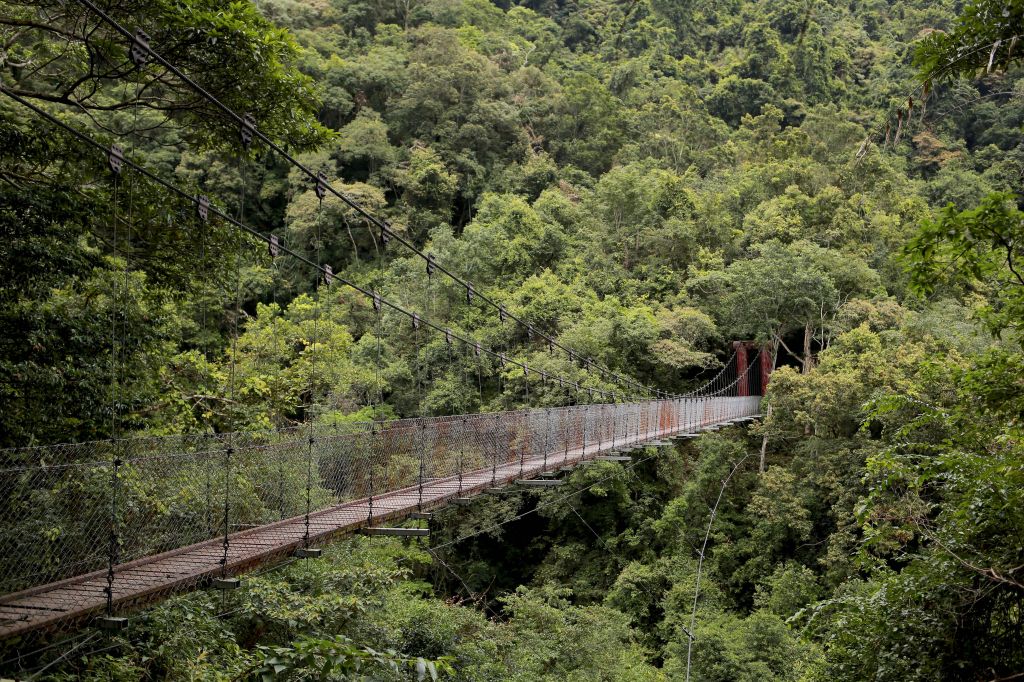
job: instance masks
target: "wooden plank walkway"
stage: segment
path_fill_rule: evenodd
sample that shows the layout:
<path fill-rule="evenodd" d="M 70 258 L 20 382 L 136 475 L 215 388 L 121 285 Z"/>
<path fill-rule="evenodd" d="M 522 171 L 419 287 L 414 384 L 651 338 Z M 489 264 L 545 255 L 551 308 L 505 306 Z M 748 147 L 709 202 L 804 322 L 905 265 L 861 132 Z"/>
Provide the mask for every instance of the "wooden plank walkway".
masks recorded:
<path fill-rule="evenodd" d="M 580 448 L 557 452 L 491 468 L 474 470 L 463 475 L 460 487 L 457 475 L 423 482 L 422 502 L 418 485 L 382 494 L 372 499 L 372 521 L 375 525 L 408 517 L 410 513 L 442 507 L 453 498 L 473 496 L 488 488 L 506 485 L 517 479 L 526 479 L 592 459 L 613 449 L 718 426 L 734 420 L 724 420 L 672 430 L 667 430 L 588 445 L 585 455 Z M 155 555 L 145 557 L 114 567 L 113 602 L 118 611 L 152 601 L 172 593 L 203 585 L 222 574 L 223 538 L 217 538 Z M 107 570 L 103 570 L 24 590 L 0 598 L 0 640 L 47 628 L 72 625 L 104 612 L 106 604 Z M 224 574 L 236 575 L 261 564 L 286 557 L 304 545 L 306 521 L 303 515 L 231 534 Z M 330 539 L 353 533 L 370 524 L 370 499 L 364 498 L 312 513 L 309 519 L 309 544 L 322 544 Z"/>

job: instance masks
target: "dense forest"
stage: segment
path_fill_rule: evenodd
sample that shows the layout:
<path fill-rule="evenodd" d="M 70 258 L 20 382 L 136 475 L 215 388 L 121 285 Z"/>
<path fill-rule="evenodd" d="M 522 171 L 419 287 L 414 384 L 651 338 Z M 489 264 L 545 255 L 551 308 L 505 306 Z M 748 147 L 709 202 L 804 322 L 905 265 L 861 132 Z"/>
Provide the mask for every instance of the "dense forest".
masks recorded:
<path fill-rule="evenodd" d="M 0 18 L 0 439 L 5 466 L 22 464 L 26 446 L 126 437 L 228 432 L 562 405 L 584 397 L 456 347 L 344 288 L 319 286 L 320 275 L 295 258 L 270 258 L 266 246 L 137 173 L 113 178 L 106 157 L 26 107 L 26 103 L 89 135 L 260 230 L 303 258 L 524 362 L 598 390 L 620 390 L 611 372 L 675 393 L 697 385 L 726 363 L 733 340 L 753 340 L 777 360 L 758 424 L 708 433 L 628 467 L 604 461 L 569 474 L 570 497 L 545 490 L 490 498 L 438 514 L 430 542 L 355 537 L 328 546 L 323 560 L 292 563 L 249 575 L 238 593 L 191 592 L 154 605 L 102 648 L 44 652 L 30 662 L 59 680 L 405 679 L 513 680 L 1007 680 L 1024 678 L 1024 351 L 1018 329 L 1024 321 L 1024 70 L 1024 2 L 987 0 L 393 0 L 106 0 L 97 6 L 134 30 L 143 28 L 155 49 L 233 111 L 250 113 L 267 137 L 412 244 L 518 316 L 611 370 L 589 371 L 498 316 L 453 281 L 427 275 L 420 257 L 392 242 L 360 210 L 327 196 L 261 139 L 241 146 L 238 125 L 160 64 L 132 62 L 129 42 L 80 1 L 1 1 Z M 0 660 L 16 660 L 18 642 L 0 646 Z"/>

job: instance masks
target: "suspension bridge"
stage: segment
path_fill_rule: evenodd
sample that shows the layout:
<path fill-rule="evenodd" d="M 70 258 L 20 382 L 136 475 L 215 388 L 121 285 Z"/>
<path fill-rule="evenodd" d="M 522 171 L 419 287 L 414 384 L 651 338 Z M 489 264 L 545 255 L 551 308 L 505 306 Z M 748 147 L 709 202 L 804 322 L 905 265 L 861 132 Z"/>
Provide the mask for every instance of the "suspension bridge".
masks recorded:
<path fill-rule="evenodd" d="M 5 529 L 0 551 L 0 640 L 43 628 L 72 625 L 99 614 L 109 615 L 186 589 L 209 585 L 227 589 L 238 585 L 233 577 L 255 566 L 290 556 L 315 557 L 318 545 L 356 531 L 385 535 L 427 535 L 427 529 L 381 526 L 408 517 L 425 519 L 437 508 L 511 486 L 557 487 L 562 472 L 589 461 L 631 459 L 626 452 L 758 417 L 760 397 L 743 393 L 749 373 L 699 396 L 633 403 L 597 404 L 403 420 L 328 428 L 305 428 L 262 434 L 238 434 L 97 442 L 4 453 L 7 458 L 38 462 L 0 471 Z"/>
<path fill-rule="evenodd" d="M 425 522 L 439 508 L 466 503 L 478 494 L 558 487 L 573 467 L 600 460 L 630 462 L 632 450 L 671 444 L 673 440 L 756 418 L 774 359 L 749 343 L 738 343 L 718 375 L 682 396 L 647 386 L 567 346 L 526 319 L 512 313 L 329 183 L 323 171 L 314 172 L 261 132 L 253 118 L 230 109 L 158 54 L 142 31 L 130 32 L 89 0 L 77 0 L 128 41 L 126 54 L 141 74 L 155 62 L 217 108 L 238 129 L 244 160 L 252 144 L 261 144 L 309 178 L 321 204 L 331 194 L 357 212 L 378 232 L 382 248 L 394 241 L 425 262 L 427 284 L 440 275 L 464 290 L 466 303 L 487 306 L 551 354 L 564 353 L 573 370 L 562 375 L 539 369 L 414 311 L 397 300 L 339 277 L 330 265 L 290 250 L 276 234 L 256 230 L 231 212 L 149 170 L 117 144 L 105 144 L 39 106 L 0 86 L 0 91 L 85 148 L 104 155 L 113 183 L 147 181 L 193 208 L 198 226 L 212 230 L 215 223 L 265 244 L 269 258 L 290 257 L 309 268 L 315 280 L 318 315 L 321 289 L 341 283 L 367 298 L 375 314 L 377 402 L 382 402 L 380 382 L 382 312 L 408 317 L 414 330 L 442 335 L 449 351 L 457 344 L 476 357 L 489 357 L 504 371 L 522 370 L 528 407 L 519 410 L 326 425 L 315 423 L 264 432 L 237 431 L 148 438 L 118 437 L 115 409 L 114 437 L 107 440 L 0 451 L 0 641 L 77 625 L 94 619 L 107 630 L 125 627 L 124 611 L 197 586 L 233 590 L 246 570 L 289 557 L 316 559 L 323 544 L 347 534 L 428 536 L 429 528 L 394 525 L 405 518 Z M 566 405 L 530 408 L 530 380 L 559 386 Z M 132 225 L 119 243 L 116 230 L 111 243 L 130 268 Z M 116 393 L 116 355 L 131 339 L 111 336 L 112 396 Z M 235 387 L 233 363 L 230 390 Z"/>

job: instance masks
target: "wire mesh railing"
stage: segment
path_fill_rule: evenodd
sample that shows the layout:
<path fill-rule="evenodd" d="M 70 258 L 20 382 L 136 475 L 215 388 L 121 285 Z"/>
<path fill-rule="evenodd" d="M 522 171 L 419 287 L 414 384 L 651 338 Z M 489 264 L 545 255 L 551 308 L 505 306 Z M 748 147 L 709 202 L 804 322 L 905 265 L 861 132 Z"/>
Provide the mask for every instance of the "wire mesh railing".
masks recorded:
<path fill-rule="evenodd" d="M 735 395 L 735 383 L 714 395 L 634 403 L 580 405 L 479 414 L 299 427 L 271 432 L 192 435 L 98 442 L 0 451 L 0 631 L 33 617 L 17 612 L 18 599 L 50 585 L 74 585 L 83 603 L 110 589 L 111 604 L 134 594 L 131 576 L 145 573 L 147 556 L 179 556 L 165 583 L 176 590 L 217 564 L 234 571 L 248 550 L 314 541 L 340 522 L 323 515 L 356 507 L 366 522 L 399 509 L 412 510 L 439 503 L 438 499 L 564 465 L 611 449 L 757 414 L 760 397 Z M 61 603 L 59 610 L 75 611 L 75 604 Z"/>

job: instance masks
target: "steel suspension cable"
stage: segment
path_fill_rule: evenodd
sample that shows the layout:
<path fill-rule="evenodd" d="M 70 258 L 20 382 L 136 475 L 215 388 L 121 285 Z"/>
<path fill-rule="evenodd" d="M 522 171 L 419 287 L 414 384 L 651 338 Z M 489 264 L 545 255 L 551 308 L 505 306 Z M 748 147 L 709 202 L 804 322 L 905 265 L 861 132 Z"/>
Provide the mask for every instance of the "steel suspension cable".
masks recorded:
<path fill-rule="evenodd" d="M 117 444 L 118 432 L 117 428 L 118 392 L 118 358 L 117 321 L 118 298 L 116 285 L 111 285 L 111 312 L 110 397 L 111 435 L 112 443 L 110 463 L 111 477 L 110 481 L 111 499 L 109 523 L 108 554 L 105 593 L 105 613 L 108 618 L 113 616 L 113 586 L 115 574 L 114 568 L 118 561 L 119 534 L 117 510 L 117 497 L 119 461 Z M 113 249 L 117 251 L 118 227 L 118 191 L 121 166 L 115 163 L 112 156 L 111 167 L 114 172 L 113 182 L 114 186 L 113 217 Z"/>
<path fill-rule="evenodd" d="M 9 97 L 85 143 L 105 153 L 108 148 L 89 136 L 58 119 L 16 94 L 0 85 L 0 91 Z M 360 293 L 368 299 L 373 299 L 373 292 L 325 269 L 303 255 L 284 245 L 278 245 L 279 251 L 316 270 L 322 275 L 331 275 L 332 279 Z M 129 159 L 125 158 L 123 164 L 137 171 L 150 180 L 193 204 L 199 205 L 206 198 L 191 194 Z M 423 325 L 437 332 L 450 334 L 453 339 L 465 344 L 474 344 L 474 340 L 454 332 L 387 299 L 381 298 L 381 304 L 411 319 L 416 318 Z M 271 234 L 264 234 L 228 214 L 211 203 L 205 205 L 208 212 L 220 218 L 230 225 L 268 245 L 275 236 Z M 503 362 L 528 370 L 527 364 L 510 358 L 492 349 L 481 347 L 481 351 Z M 593 388 L 593 392 L 605 397 L 614 396 L 616 392 Z"/>
<path fill-rule="evenodd" d="M 696 574 L 695 589 L 689 629 L 687 640 L 687 661 L 685 678 L 686 682 L 690 681 L 693 644 L 695 639 L 696 615 L 698 605 L 703 564 L 705 558 L 711 530 L 720 504 L 726 488 L 731 479 L 745 461 L 751 456 L 749 452 L 736 463 L 722 482 L 715 504 L 711 512 L 701 549 L 698 553 L 698 562 Z"/>
<path fill-rule="evenodd" d="M 239 114 L 158 53 L 147 42 L 146 51 L 149 56 L 225 114 L 238 125 L 248 127 L 254 136 L 310 179 L 316 181 L 318 174 L 302 163 L 279 144 L 272 140 L 258 128 L 250 117 Z M 387 222 L 375 216 L 353 199 L 333 186 L 326 189 L 380 230 L 382 235 L 397 241 L 417 256 L 428 261 L 432 260 L 435 267 L 464 289 L 475 292 L 476 288 L 471 282 L 448 269 L 393 230 Z M 614 379 L 615 384 L 645 390 L 650 390 L 640 382 L 619 374 L 595 362 L 591 359 L 560 343 L 553 337 L 542 332 L 537 332 L 549 343 L 563 350 L 571 357 L 577 357 L 584 361 L 585 367 L 595 365 Z M 89 9 L 115 30 L 134 44 L 136 35 L 90 0 L 76 0 Z M 500 309 L 500 304 L 484 294 L 476 293 L 478 297 L 493 308 Z M 525 320 L 506 311 L 508 316 L 525 327 L 532 328 Z M 662 391 L 655 391 L 659 394 L 672 395 Z"/>
<path fill-rule="evenodd" d="M 238 322 L 241 315 L 241 270 L 242 236 L 239 232 L 235 245 L 235 281 L 234 308 L 232 317 L 231 358 L 229 369 L 229 396 L 232 404 L 235 404 L 236 392 L 236 364 L 238 333 Z M 224 492 L 224 532 L 222 544 L 223 548 L 220 576 L 222 580 L 226 580 L 230 545 L 230 525 L 231 457 L 234 451 L 234 439 L 237 428 L 236 415 L 231 418 L 232 428 L 227 435 L 227 447 L 225 451 Z M 238 223 L 244 219 L 244 209 L 248 176 L 248 144 L 243 136 L 242 141 L 243 150 L 239 160 L 239 166 L 241 178 L 240 194 L 238 208 Z"/>
<path fill-rule="evenodd" d="M 314 295 L 313 336 L 310 348 L 310 364 L 309 395 L 306 418 L 308 422 L 304 523 L 303 542 L 303 549 L 309 549 L 309 542 L 312 500 L 312 462 L 316 440 L 315 429 L 315 407 L 317 399 L 316 368 L 318 355 L 320 351 L 319 332 L 320 305 L 322 295 L 320 270 L 321 266 L 323 207 L 323 198 L 320 179 L 318 177 L 315 191 L 318 197 L 318 205 L 314 220 L 315 227 L 314 236 L 314 256 L 317 267 L 314 280 Z M 323 275 L 323 284 L 328 288 L 328 300 L 330 300 L 330 291 L 331 277 L 328 266 Z"/>
<path fill-rule="evenodd" d="M 368 449 L 370 496 L 368 502 L 368 525 L 372 525 L 373 517 L 373 504 L 375 473 L 375 450 L 378 418 L 377 411 L 382 405 L 383 401 L 382 368 L 382 298 L 376 287 L 371 293 L 371 300 L 375 318 L 374 336 L 375 344 L 374 376 L 376 395 L 371 397 L 371 416 Z M 378 288 L 383 279 L 383 258 L 374 240 L 374 248 L 377 253 L 378 269 Z M 386 458 L 385 461 L 384 479 L 386 485 L 387 477 Z"/>

